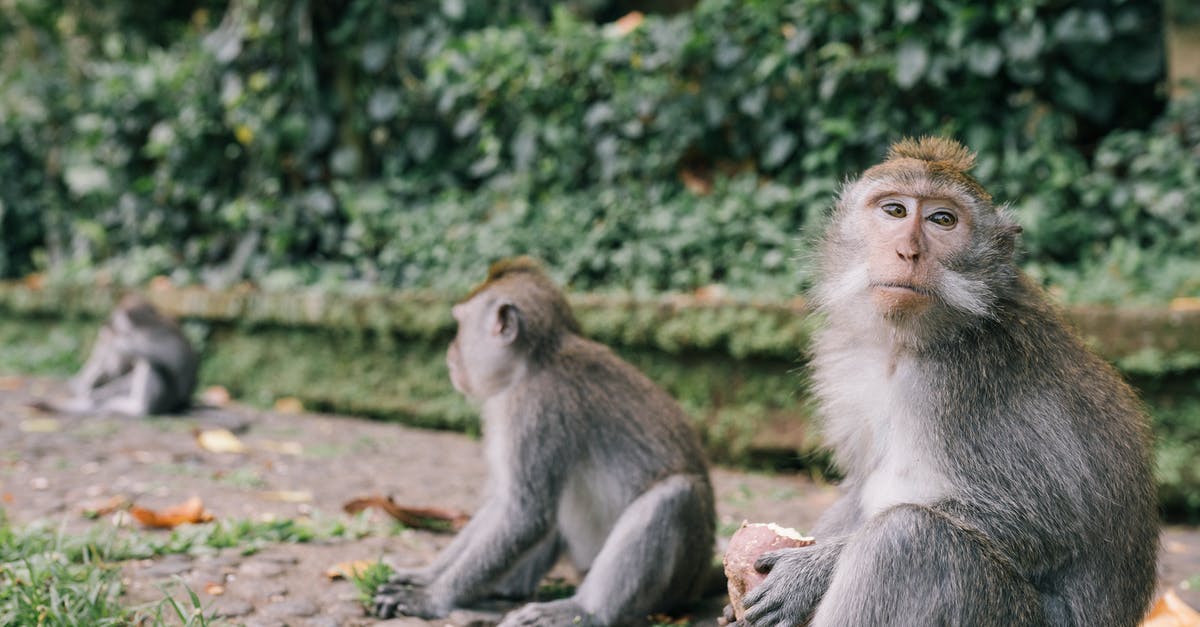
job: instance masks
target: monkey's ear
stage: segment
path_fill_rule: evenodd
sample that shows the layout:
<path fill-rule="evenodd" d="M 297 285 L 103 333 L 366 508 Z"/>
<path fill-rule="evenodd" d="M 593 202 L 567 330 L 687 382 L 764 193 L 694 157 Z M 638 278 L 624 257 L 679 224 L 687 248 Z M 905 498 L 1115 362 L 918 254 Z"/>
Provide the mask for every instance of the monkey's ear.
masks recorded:
<path fill-rule="evenodd" d="M 498 338 L 505 344 L 510 344 L 518 338 L 520 327 L 520 312 L 516 305 L 511 303 L 501 303 L 496 310 L 496 316 L 492 330 L 492 335 Z"/>

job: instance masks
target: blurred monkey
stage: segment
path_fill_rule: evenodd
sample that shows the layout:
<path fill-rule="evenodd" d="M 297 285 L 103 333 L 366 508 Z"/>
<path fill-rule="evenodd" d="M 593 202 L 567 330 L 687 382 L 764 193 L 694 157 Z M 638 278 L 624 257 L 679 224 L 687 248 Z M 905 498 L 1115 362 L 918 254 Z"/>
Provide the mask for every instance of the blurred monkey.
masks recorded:
<path fill-rule="evenodd" d="M 66 400 L 44 401 L 38 405 L 47 409 L 69 413 L 110 412 L 134 416 L 176 412 L 189 408 L 196 383 L 198 359 L 189 342 L 174 321 L 158 312 L 150 303 L 135 295 L 128 295 L 122 299 L 110 317 L 101 328 L 88 358 L 80 371 L 70 382 L 72 397 Z"/>
<path fill-rule="evenodd" d="M 492 265 L 485 283 L 452 309 L 459 328 L 446 356 L 452 383 L 461 393 L 482 404 L 483 440 L 490 471 L 483 506 L 429 567 L 401 571 L 375 593 L 375 614 L 442 617 L 457 606 L 491 596 L 527 598 L 563 552 L 585 577 L 572 598 L 528 604 L 506 616 L 502 626 L 612 625 L 677 608 L 698 596 L 711 574 L 715 512 L 707 465 L 699 440 L 681 407 L 660 388 L 601 344 L 585 339 L 563 294 L 531 259 L 519 258 Z"/>
<path fill-rule="evenodd" d="M 845 475 L 843 495 L 817 523 L 813 546 L 767 553 L 755 565 L 769 576 L 744 598 L 748 625 L 974 625 L 1136 625 L 1143 618 L 1154 587 L 1158 526 L 1147 420 L 1131 389 L 1068 328 L 1040 290 L 1019 271 L 1013 258 L 1020 229 L 968 172 L 975 156 L 952 139 L 922 138 L 893 144 L 887 159 L 844 187 L 820 248 L 815 302 L 826 324 L 815 338 L 811 366 L 825 437 Z"/>

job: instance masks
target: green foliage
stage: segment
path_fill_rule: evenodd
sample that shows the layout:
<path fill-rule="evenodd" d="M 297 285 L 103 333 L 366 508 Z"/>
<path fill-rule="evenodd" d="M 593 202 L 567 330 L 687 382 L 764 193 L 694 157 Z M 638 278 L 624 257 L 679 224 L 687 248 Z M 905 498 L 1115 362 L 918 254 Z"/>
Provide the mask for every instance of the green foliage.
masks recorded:
<path fill-rule="evenodd" d="M 360 572 L 353 573 L 351 578 L 359 594 L 359 601 L 366 606 L 370 606 L 376 590 L 390 579 L 395 572 L 389 565 L 382 561 L 374 561 Z"/>
<path fill-rule="evenodd" d="M 0 509 L 0 624 L 21 625 L 73 626 L 78 625 L 114 626 L 127 624 L 127 612 L 119 606 L 118 597 L 122 589 L 119 570 L 108 564 L 89 546 L 66 546 L 70 543 L 63 536 L 47 530 L 37 529 L 32 531 L 15 529 L 9 524 L 4 512 Z"/>
<path fill-rule="evenodd" d="M 904 134 L 949 133 L 980 151 L 979 177 L 1016 210 L 1027 229 L 1030 269 L 1077 299 L 1162 298 L 1195 292 L 1194 261 L 1184 252 L 1197 225 L 1194 137 L 1198 105 L 1183 103 L 1168 121 L 1146 130 L 1163 105 L 1152 86 L 1162 78 L 1161 4 L 1103 0 L 1081 7 L 1045 0 L 1005 0 L 982 7 L 963 3 L 704 0 L 688 13 L 649 17 L 630 33 L 588 18 L 612 15 L 620 3 L 579 1 L 559 7 L 533 0 L 385 2 L 354 0 L 342 3 L 193 2 L 146 12 L 126 4 L 26 2 L 0 7 L 5 32 L 0 90 L 0 277 L 35 270 L 136 284 L 158 273 L 222 286 L 246 277 L 271 287 L 337 283 L 462 289 L 490 259 L 521 253 L 541 255 L 575 289 L 686 290 L 721 282 L 738 294 L 792 295 L 805 285 L 794 258 L 796 234 L 815 231 L 840 180 L 878 159 L 889 142 Z"/>

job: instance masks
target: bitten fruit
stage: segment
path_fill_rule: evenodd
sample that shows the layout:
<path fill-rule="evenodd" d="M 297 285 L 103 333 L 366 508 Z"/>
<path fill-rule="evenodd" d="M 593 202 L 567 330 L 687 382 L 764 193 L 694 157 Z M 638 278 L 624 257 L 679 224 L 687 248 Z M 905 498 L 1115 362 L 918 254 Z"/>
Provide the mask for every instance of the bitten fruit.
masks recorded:
<path fill-rule="evenodd" d="M 743 521 L 742 525 L 730 540 L 724 556 L 724 571 L 726 576 L 730 602 L 737 620 L 742 620 L 744 612 L 742 599 L 746 593 L 765 579 L 766 575 L 758 572 L 754 566 L 756 559 L 764 553 L 782 549 L 807 546 L 816 542 L 813 538 L 804 536 L 794 529 L 784 527 L 771 523 L 750 523 Z"/>

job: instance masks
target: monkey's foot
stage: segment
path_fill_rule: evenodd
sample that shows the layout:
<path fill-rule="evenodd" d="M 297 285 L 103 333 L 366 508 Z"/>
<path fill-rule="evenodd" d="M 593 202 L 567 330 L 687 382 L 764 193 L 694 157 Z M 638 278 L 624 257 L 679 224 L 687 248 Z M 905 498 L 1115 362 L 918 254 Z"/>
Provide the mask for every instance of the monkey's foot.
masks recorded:
<path fill-rule="evenodd" d="M 432 574 L 425 568 L 395 568 L 392 575 L 388 579 L 387 584 L 398 586 L 406 586 L 423 587 L 427 586 L 432 582 L 433 578 Z"/>
<path fill-rule="evenodd" d="M 569 626 L 588 627 L 596 624 L 589 613 L 571 599 L 564 599 L 545 603 L 530 603 L 508 614 L 498 627 L 556 627 Z"/>
<path fill-rule="evenodd" d="M 425 588 L 408 584 L 392 583 L 385 583 L 377 588 L 372 600 L 372 613 L 376 616 L 382 618 L 391 618 L 402 615 L 426 618 L 438 618 L 443 617 L 448 613 L 448 609 L 439 607 L 433 600 Z"/>

